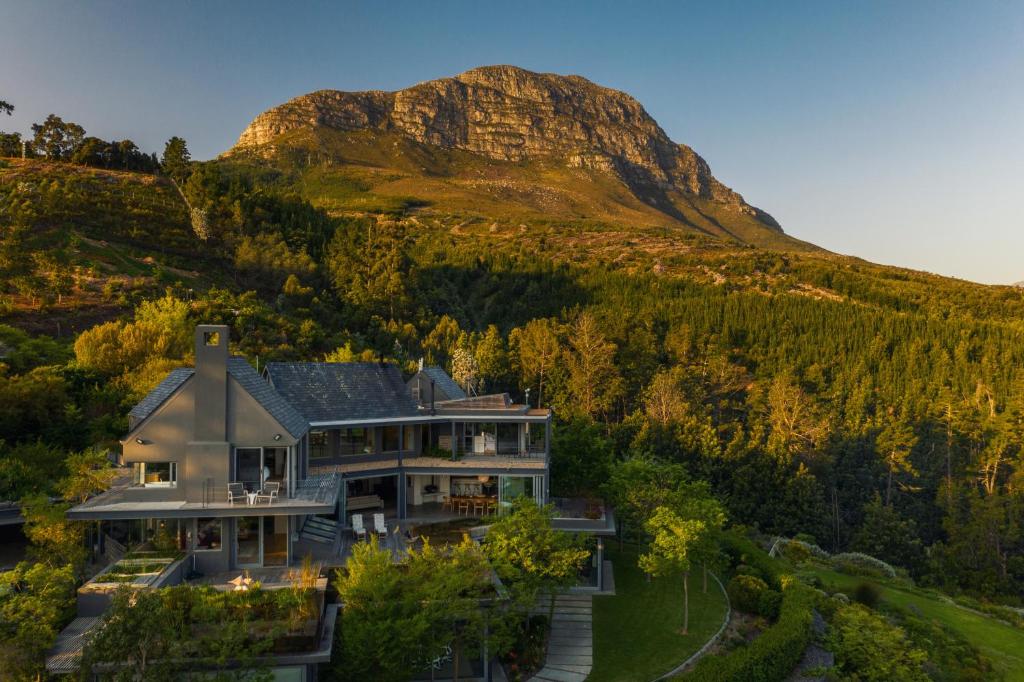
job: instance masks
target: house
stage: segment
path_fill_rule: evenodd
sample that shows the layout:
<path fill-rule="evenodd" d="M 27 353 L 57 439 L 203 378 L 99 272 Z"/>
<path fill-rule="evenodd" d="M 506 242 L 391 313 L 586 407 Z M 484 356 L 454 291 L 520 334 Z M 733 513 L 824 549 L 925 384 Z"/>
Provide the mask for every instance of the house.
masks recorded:
<path fill-rule="evenodd" d="M 463 513 L 480 516 L 508 507 L 515 496 L 528 495 L 543 505 L 549 485 L 549 448 L 552 412 L 513 402 L 507 393 L 469 397 L 439 367 L 425 367 L 406 383 L 395 365 L 376 363 L 268 363 L 264 372 L 271 386 L 309 422 L 308 451 L 302 458 L 312 476 L 341 476 L 338 516 L 347 526 L 353 512 L 382 511 L 391 519 L 424 521 Z"/>
<path fill-rule="evenodd" d="M 176 368 L 130 412 L 129 432 L 122 440 L 123 480 L 109 491 L 69 510 L 68 519 L 99 522 L 100 551 L 108 551 L 108 543 L 122 549 L 153 541 L 158 534 L 171 538 L 179 550 L 191 553 L 194 571 L 205 573 L 245 568 L 288 566 L 296 561 L 291 545 L 303 519 L 309 515 L 334 513 L 338 501 L 338 477 L 333 474 L 310 474 L 305 461 L 310 427 L 306 419 L 242 358 L 229 356 L 227 326 L 199 325 L 195 335 L 195 368 Z"/>

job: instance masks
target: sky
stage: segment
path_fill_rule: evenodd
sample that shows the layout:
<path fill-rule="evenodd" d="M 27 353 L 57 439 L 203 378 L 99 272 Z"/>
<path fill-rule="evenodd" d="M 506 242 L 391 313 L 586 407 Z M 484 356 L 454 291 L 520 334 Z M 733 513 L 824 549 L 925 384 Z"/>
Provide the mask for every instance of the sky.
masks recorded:
<path fill-rule="evenodd" d="M 317 89 L 395 89 L 489 64 L 512 64 L 538 71 L 580 75 L 634 95 L 675 141 L 690 145 L 709 162 L 716 177 L 777 218 L 787 233 L 839 253 L 986 283 L 1024 281 L 1024 3 L 1020 2 L 638 2 L 383 2 L 379 3 L 161 2 L 76 2 L 0 0 L 0 98 L 17 106 L 13 117 L 0 117 L 0 129 L 24 132 L 51 112 L 83 125 L 89 134 L 108 139 L 132 138 L 143 150 L 160 152 L 171 134 L 185 137 L 195 158 L 208 159 L 229 148 L 253 116 L 292 97 Z"/>

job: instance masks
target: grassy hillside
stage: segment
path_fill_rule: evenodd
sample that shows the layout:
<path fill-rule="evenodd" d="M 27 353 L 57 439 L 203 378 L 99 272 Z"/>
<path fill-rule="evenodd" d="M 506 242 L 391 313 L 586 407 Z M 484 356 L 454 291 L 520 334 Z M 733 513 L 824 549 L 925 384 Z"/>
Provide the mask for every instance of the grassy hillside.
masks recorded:
<path fill-rule="evenodd" d="M 471 153 L 420 144 L 400 135 L 367 130 L 351 132 L 321 129 L 293 131 L 279 137 L 272 161 L 238 151 L 227 158 L 233 163 L 248 163 L 270 171 L 276 182 L 299 191 L 304 198 L 334 214 L 415 211 L 415 214 L 454 224 L 483 222 L 489 225 L 512 227 L 557 221 L 567 228 L 594 226 L 669 229 L 678 232 L 760 244 L 765 247 L 789 250 L 809 250 L 815 247 L 768 228 L 751 216 L 682 192 L 670 192 L 668 204 L 643 203 L 623 183 L 608 173 L 566 166 L 562 160 L 511 162 L 492 161 Z"/>
<path fill-rule="evenodd" d="M 34 160 L 0 159 L 0 220 L 5 226 L 4 257 L 13 273 L 0 297 L 3 320 L 31 331 L 57 335 L 73 333 L 131 309 L 140 300 L 155 295 L 170 287 L 185 296 L 188 290 L 203 290 L 220 279 L 215 263 L 199 250 L 184 200 L 169 180 L 144 173 L 119 172 Z"/>

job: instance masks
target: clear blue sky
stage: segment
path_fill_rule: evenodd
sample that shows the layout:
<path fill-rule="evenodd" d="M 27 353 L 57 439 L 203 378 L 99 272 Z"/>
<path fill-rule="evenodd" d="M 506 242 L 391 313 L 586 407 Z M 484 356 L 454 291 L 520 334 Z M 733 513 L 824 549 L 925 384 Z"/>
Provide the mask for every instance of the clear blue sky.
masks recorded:
<path fill-rule="evenodd" d="M 510 63 L 534 70 L 578 74 L 635 95 L 671 136 L 701 152 L 720 179 L 775 216 L 789 233 L 838 252 L 984 282 L 1005 283 L 1024 279 L 1024 2 L 861 2 L 653 3 L 632 8 L 621 2 L 456 3 L 412 2 L 307 4 L 247 2 L 73 2 L 0 0 L 0 98 L 16 104 L 15 117 L 0 119 L 0 129 L 24 131 L 53 111 L 103 138 L 133 138 L 143 149 L 158 151 L 171 134 L 186 137 L 196 158 L 209 158 L 229 147 L 253 115 L 311 89 L 395 89 L 485 64 Z"/>

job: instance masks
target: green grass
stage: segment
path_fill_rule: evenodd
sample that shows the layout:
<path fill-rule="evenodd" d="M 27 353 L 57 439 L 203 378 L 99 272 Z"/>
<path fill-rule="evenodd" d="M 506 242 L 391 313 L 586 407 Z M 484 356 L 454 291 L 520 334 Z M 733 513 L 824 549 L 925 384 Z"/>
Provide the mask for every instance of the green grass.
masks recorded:
<path fill-rule="evenodd" d="M 889 582 L 841 574 L 825 568 L 816 568 L 811 571 L 823 581 L 828 591 L 849 591 L 862 582 L 873 582 L 881 589 L 881 602 L 905 610 L 915 607 L 924 617 L 940 622 L 959 632 L 966 640 L 991 660 L 996 670 L 1003 674 L 1008 681 L 1019 680 L 1024 682 L 1024 631 L 989 617 L 977 614 L 947 602 L 926 591 L 898 586 Z"/>
<path fill-rule="evenodd" d="M 637 566 L 636 552 L 628 547 L 622 554 L 615 548 L 608 548 L 607 555 L 614 564 L 616 596 L 596 596 L 593 601 L 594 623 L 594 667 L 588 682 L 633 681 L 648 682 L 678 665 L 699 649 L 720 627 L 725 614 L 725 598 L 717 584 L 709 578 L 708 594 L 702 593 L 700 573 L 696 571 L 690 580 L 690 620 L 689 635 L 681 635 L 683 596 L 682 580 L 678 578 L 661 578 L 648 583 Z"/>

